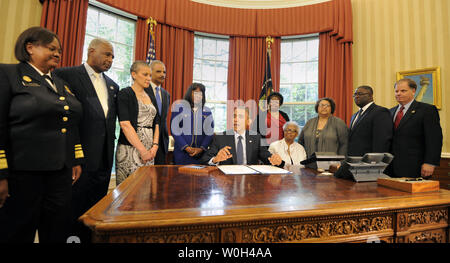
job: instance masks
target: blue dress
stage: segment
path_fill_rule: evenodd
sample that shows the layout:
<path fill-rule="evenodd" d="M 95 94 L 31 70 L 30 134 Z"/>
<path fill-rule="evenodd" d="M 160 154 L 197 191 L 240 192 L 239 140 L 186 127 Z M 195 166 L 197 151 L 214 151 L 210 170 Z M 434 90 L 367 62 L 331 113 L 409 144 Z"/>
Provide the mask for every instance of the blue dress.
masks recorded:
<path fill-rule="evenodd" d="M 214 133 L 214 123 L 211 110 L 207 107 L 203 107 L 203 111 L 197 110 L 195 112 L 189 107 L 183 107 L 179 104 L 173 108 L 171 119 L 171 134 L 174 139 L 174 149 L 173 156 L 175 164 L 200 164 L 202 155 L 208 148 L 212 140 L 212 137 Z M 196 156 L 192 157 L 184 150 L 188 147 L 202 148 L 203 152 Z"/>

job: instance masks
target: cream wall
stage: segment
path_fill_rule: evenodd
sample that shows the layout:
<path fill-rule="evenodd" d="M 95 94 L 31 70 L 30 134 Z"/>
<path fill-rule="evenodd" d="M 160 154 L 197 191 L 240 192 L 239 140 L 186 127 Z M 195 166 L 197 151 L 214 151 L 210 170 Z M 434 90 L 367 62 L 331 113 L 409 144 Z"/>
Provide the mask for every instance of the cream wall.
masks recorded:
<path fill-rule="evenodd" d="M 396 72 L 400 71 L 439 66 L 441 71 L 442 108 L 439 112 L 444 136 L 443 155 L 450 157 L 450 139 L 448 133 L 450 118 L 450 107 L 446 106 L 450 103 L 450 94 L 448 90 L 450 79 L 450 0 L 352 0 L 354 41 L 353 50 L 353 87 L 357 89 L 358 85 L 367 84 L 374 88 L 374 99 L 377 104 L 390 108 L 396 104 L 394 96 L 393 85 L 396 79 Z"/>
<path fill-rule="evenodd" d="M 38 0 L 0 0 L 0 17 L 1 21 L 0 32 L 0 63 L 17 63 L 14 54 L 14 48 L 15 42 L 20 33 L 30 26 L 39 26 L 41 17 L 42 6 Z"/>

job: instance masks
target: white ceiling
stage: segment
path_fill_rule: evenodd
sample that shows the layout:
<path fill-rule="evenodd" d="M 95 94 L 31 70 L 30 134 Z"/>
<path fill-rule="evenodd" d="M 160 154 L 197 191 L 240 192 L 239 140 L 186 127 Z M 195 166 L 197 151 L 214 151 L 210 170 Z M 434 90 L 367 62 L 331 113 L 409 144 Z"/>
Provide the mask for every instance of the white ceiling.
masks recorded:
<path fill-rule="evenodd" d="M 200 3 L 213 5 L 227 7 L 235 8 L 254 9 L 266 9 L 281 8 L 294 7 L 299 6 L 308 5 L 330 1 L 331 0 L 191 0 L 191 1 Z"/>

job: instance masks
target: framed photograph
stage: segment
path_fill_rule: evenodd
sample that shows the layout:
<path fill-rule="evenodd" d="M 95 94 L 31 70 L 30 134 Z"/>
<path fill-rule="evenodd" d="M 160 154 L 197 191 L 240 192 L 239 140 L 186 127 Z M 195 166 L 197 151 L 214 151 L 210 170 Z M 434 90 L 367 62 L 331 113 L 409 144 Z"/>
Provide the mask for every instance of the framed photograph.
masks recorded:
<path fill-rule="evenodd" d="M 441 96 L 440 73 L 440 67 L 433 67 L 429 68 L 414 70 L 397 72 L 397 81 L 404 78 L 408 78 L 414 80 L 417 85 L 417 89 L 415 95 L 415 100 L 435 105 L 437 109 L 441 109 Z"/>

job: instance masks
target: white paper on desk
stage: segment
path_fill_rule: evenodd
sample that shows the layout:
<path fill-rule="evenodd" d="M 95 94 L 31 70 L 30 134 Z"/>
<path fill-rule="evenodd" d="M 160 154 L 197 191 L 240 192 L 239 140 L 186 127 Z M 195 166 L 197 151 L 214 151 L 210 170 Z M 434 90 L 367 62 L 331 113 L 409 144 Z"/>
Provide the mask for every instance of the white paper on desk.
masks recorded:
<path fill-rule="evenodd" d="M 221 165 L 217 166 L 224 174 L 258 174 L 259 172 L 244 165 Z"/>
<path fill-rule="evenodd" d="M 248 167 L 257 171 L 262 174 L 284 174 L 293 173 L 289 171 L 275 166 L 267 165 L 249 165 Z"/>

